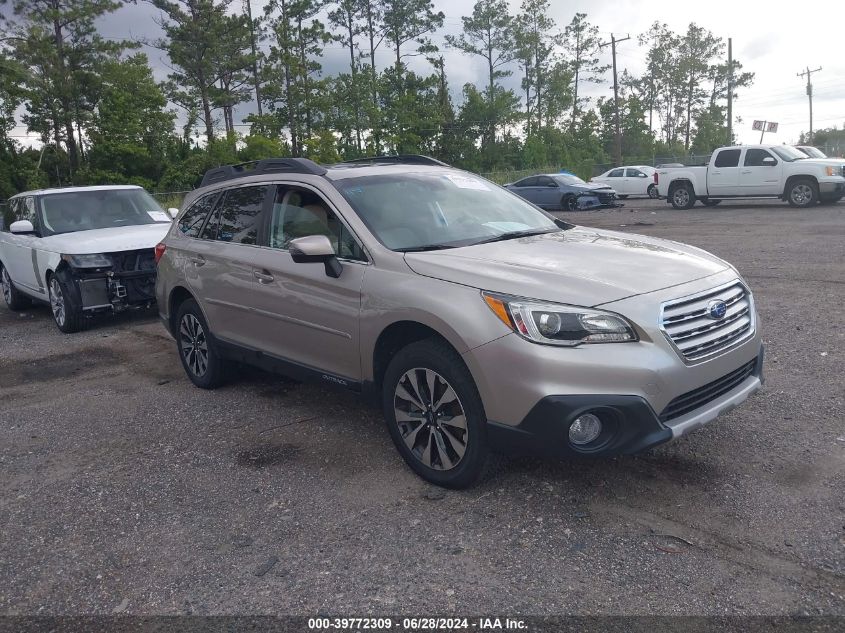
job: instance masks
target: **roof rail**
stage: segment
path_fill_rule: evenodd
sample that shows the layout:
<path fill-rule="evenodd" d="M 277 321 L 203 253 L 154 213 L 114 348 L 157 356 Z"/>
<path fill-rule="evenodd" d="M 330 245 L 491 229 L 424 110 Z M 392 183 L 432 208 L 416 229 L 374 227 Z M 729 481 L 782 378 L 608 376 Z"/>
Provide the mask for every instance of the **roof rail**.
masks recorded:
<path fill-rule="evenodd" d="M 428 156 L 413 154 L 403 154 L 399 155 L 383 155 L 372 157 L 366 157 L 344 161 L 339 164 L 412 164 L 419 165 L 448 166 L 448 164 Z"/>
<path fill-rule="evenodd" d="M 328 172 L 325 168 L 306 158 L 270 158 L 233 165 L 228 165 L 208 170 L 205 174 L 200 186 L 204 186 L 243 177 L 269 174 L 286 173 L 293 173 L 317 175 L 323 175 Z"/>

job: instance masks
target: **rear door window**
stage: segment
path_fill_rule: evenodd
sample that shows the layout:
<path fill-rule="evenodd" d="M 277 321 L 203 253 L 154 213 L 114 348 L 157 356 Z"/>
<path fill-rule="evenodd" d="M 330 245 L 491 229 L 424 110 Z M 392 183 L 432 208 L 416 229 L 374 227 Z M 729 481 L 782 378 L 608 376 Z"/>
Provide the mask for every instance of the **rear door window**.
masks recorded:
<path fill-rule="evenodd" d="M 537 180 L 539 180 L 535 177 L 528 177 L 517 182 L 514 186 L 519 187 L 525 187 L 536 186 Z"/>
<path fill-rule="evenodd" d="M 241 187 L 230 189 L 225 192 L 222 199 L 217 205 L 217 209 L 214 215 L 208 222 L 202 232 L 201 238 L 220 241 L 252 245 L 260 245 L 263 241 L 260 237 L 261 221 L 268 192 L 272 188 L 268 185 Z"/>
<path fill-rule="evenodd" d="M 622 169 L 614 169 L 609 173 L 607 177 L 612 178 L 619 178 L 623 177 L 624 170 Z"/>
<path fill-rule="evenodd" d="M 178 222 L 178 226 L 181 233 L 187 237 L 195 238 L 199 236 L 203 225 L 219 196 L 218 191 L 201 197 L 190 206 L 181 217 Z"/>
<path fill-rule="evenodd" d="M 714 166 L 720 168 L 737 167 L 739 163 L 739 159 L 741 151 L 740 149 L 727 149 L 721 151 L 718 153 L 714 162 Z"/>

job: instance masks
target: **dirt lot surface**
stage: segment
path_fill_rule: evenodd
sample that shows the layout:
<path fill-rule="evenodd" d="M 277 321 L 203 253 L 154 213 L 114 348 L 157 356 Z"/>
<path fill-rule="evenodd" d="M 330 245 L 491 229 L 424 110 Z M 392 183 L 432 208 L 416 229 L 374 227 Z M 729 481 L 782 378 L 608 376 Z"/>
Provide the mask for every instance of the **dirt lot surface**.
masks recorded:
<path fill-rule="evenodd" d="M 442 615 L 457 613 L 546 614 L 845 614 L 845 203 L 798 212 L 782 204 L 740 205 L 676 212 L 662 202 L 628 200 L 625 209 L 565 215 L 577 223 L 689 242 L 721 255 L 738 267 L 755 291 L 767 348 L 766 389 L 738 409 L 692 434 L 641 456 L 586 462 L 514 461 L 497 478 L 467 492 L 447 492 L 428 486 L 405 467 L 390 441 L 378 412 L 353 396 L 249 370 L 218 392 L 198 391 L 184 377 L 174 346 L 153 314 L 101 321 L 79 335 L 60 335 L 44 306 L 18 314 L 0 310 L 0 614 L 112 613 Z"/>

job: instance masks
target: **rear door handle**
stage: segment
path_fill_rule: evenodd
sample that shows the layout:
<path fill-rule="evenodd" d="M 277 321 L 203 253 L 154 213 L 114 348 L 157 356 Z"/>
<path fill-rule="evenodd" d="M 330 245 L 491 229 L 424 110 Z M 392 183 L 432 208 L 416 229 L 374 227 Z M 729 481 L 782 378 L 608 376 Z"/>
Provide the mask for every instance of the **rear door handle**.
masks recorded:
<path fill-rule="evenodd" d="M 748 174 L 752 173 L 752 170 L 741 170 L 740 174 Z"/>
<path fill-rule="evenodd" d="M 266 284 L 273 283 L 274 279 L 273 275 L 266 272 L 267 271 L 262 271 L 254 270 L 253 273 L 254 277 L 258 280 L 259 283 Z"/>
<path fill-rule="evenodd" d="M 189 261 L 197 266 L 201 266 L 205 264 L 205 260 L 204 257 L 200 256 L 189 257 Z"/>

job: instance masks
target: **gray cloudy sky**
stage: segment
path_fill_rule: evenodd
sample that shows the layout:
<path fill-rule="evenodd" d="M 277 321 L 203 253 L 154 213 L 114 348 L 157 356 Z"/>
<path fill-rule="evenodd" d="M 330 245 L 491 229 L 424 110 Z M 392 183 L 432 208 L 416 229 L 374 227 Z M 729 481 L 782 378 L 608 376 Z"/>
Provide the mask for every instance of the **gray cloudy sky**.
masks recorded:
<path fill-rule="evenodd" d="M 609 1 L 553 0 L 550 15 L 561 30 L 577 11 L 587 13 L 589 20 L 600 28 L 603 37 L 630 35 L 634 38 L 657 19 L 681 33 L 691 20 L 726 39 L 732 37 L 735 58 L 756 74 L 754 85 L 743 92 L 735 103 L 735 112 L 744 122 L 736 129 L 740 142 L 759 143 L 759 134 L 751 129 L 753 119 L 776 121 L 780 124 L 778 134 L 766 134 L 766 142 L 795 142 L 800 133 L 808 128 L 808 103 L 803 80 L 795 75 L 806 67 L 822 67 L 823 71 L 814 75 L 814 128 L 845 126 L 845 57 L 841 53 L 840 39 L 845 21 L 845 5 L 839 2 L 811 3 L 801 15 L 788 11 L 785 3 L 731 0 L 710 0 L 706 2 L 656 2 L 652 0 Z M 461 87 L 467 82 L 483 84 L 485 69 L 480 61 L 442 46 L 444 34 L 459 32 L 462 15 L 470 15 L 475 0 L 434 0 L 435 7 L 446 14 L 445 26 L 433 38 L 444 50 L 448 77 L 457 102 Z M 161 33 L 157 25 L 158 11 L 142 0 L 136 4 L 128 5 L 101 20 L 101 33 L 108 37 L 134 39 L 154 39 Z M 637 76 L 644 68 L 645 50 L 632 39 L 618 46 L 619 73 L 625 68 Z M 326 49 L 323 60 L 324 72 L 331 73 L 346 67 L 348 57 L 338 44 Z M 162 80 L 168 72 L 166 56 L 158 50 L 145 47 L 157 77 Z M 595 97 L 612 94 L 609 72 L 607 83 L 596 86 L 585 86 L 582 90 Z M 430 72 L 430 66 L 420 57 L 408 61 L 415 70 Z M 254 15 L 261 13 L 266 0 L 251 0 Z M 379 52 L 382 63 L 387 66 L 391 61 L 391 51 L 384 49 Z M 510 0 L 511 12 L 517 12 L 519 1 Z M 238 115 L 241 119 L 250 109 L 246 105 Z M 232 7 L 239 8 L 242 0 L 234 0 Z M 518 89 L 518 79 L 513 77 L 513 87 Z M 605 56 L 610 61 L 609 46 Z"/>

